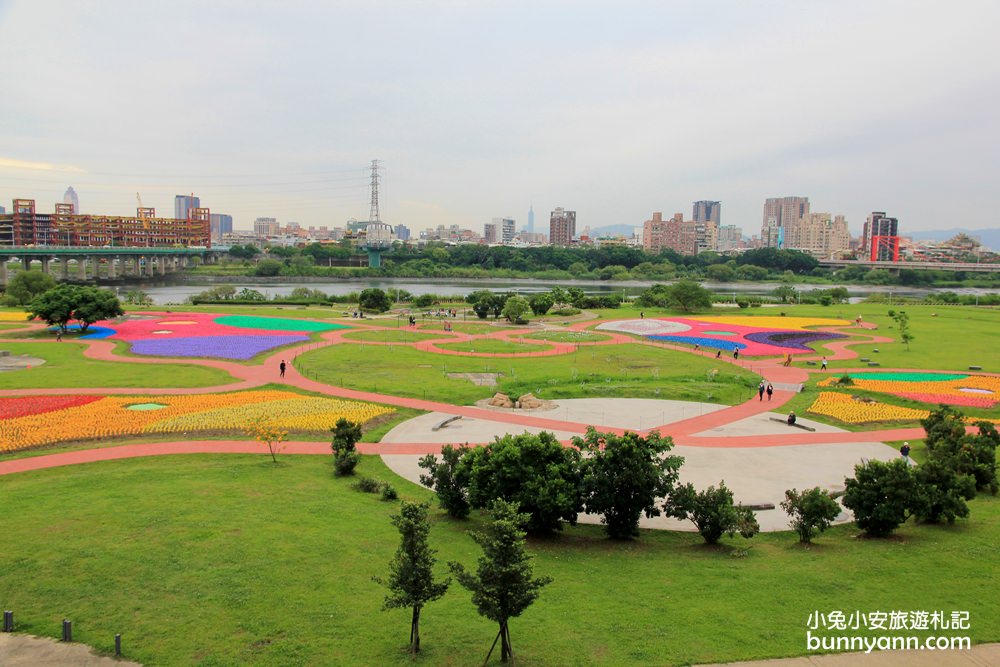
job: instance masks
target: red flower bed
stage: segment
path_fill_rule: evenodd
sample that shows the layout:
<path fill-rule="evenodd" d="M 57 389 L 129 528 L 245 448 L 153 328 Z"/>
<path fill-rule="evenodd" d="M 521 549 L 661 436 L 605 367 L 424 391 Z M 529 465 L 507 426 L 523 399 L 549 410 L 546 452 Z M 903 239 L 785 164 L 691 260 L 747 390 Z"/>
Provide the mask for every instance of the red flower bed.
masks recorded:
<path fill-rule="evenodd" d="M 0 399 L 0 419 L 9 419 L 55 411 L 67 408 L 81 406 L 99 400 L 103 396 L 26 396 Z"/>
<path fill-rule="evenodd" d="M 972 395 L 938 394 L 910 392 L 888 392 L 904 398 L 930 404 L 942 404 L 981 408 L 991 408 L 996 402 L 995 398 Z"/>

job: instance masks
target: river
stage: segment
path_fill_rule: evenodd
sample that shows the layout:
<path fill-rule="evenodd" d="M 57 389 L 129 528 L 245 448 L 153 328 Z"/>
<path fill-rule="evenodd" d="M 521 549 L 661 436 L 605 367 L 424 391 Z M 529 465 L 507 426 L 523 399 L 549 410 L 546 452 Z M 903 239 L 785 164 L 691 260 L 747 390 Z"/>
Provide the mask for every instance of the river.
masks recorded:
<path fill-rule="evenodd" d="M 445 296 L 462 296 L 479 289 L 527 294 L 545 291 L 557 285 L 564 288 L 579 287 L 589 294 L 610 294 L 623 293 L 627 296 L 634 296 L 655 282 L 637 281 L 616 282 L 612 281 L 508 279 L 503 280 L 390 278 L 337 280 L 323 279 L 251 279 L 239 277 L 231 280 L 192 279 L 181 282 L 147 282 L 137 286 L 151 296 L 156 305 L 183 304 L 192 296 L 219 284 L 231 284 L 238 290 L 245 288 L 254 289 L 269 297 L 286 296 L 297 287 L 306 287 L 339 296 L 371 287 L 402 289 L 414 295 L 430 293 Z M 781 283 L 765 282 L 715 283 L 706 281 L 703 286 L 718 294 L 732 294 L 734 300 L 739 295 L 768 295 Z M 880 293 L 911 297 L 919 297 L 934 292 L 934 289 L 847 285 L 847 289 L 854 302 L 873 294 Z M 832 288 L 836 285 L 792 284 L 795 289 L 801 291 Z M 969 288 L 951 290 L 958 293 L 985 294 L 991 290 Z M 127 288 L 119 287 L 121 293 Z"/>

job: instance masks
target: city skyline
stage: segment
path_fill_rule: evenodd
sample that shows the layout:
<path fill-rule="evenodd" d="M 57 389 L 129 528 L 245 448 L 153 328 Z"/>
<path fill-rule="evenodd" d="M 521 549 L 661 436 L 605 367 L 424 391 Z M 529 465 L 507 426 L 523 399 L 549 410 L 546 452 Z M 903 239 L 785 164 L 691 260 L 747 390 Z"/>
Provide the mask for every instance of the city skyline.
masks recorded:
<path fill-rule="evenodd" d="M 959 226 L 978 229 L 1000 226 L 988 216 L 998 123 L 991 115 L 1000 65 L 988 27 L 1000 16 L 996 3 L 968 2 L 946 12 L 927 2 L 809 4 L 777 1 L 765 5 L 674 3 L 664 6 L 545 3 L 535 6 L 445 3 L 410 5 L 293 3 L 271 6 L 179 3 L 165 7 L 113 2 L 95 9 L 65 2 L 55 23 L 44 6 L 16 0 L 0 4 L 0 71 L 9 94 L 0 114 L 0 206 L 24 196 L 48 211 L 72 185 L 89 212 L 130 216 L 137 193 L 161 215 L 170 213 L 177 193 L 194 193 L 211 211 L 233 215 L 235 227 L 248 229 L 257 217 L 277 217 L 307 226 L 337 225 L 368 214 L 369 160 L 383 160 L 382 220 L 414 229 L 456 224 L 477 229 L 501 213 L 534 207 L 541 217 L 560 206 L 579 212 L 578 228 L 625 224 L 639 228 L 653 210 L 688 212 L 696 200 L 724 201 L 724 222 L 757 233 L 764 199 L 801 194 L 819 210 L 843 213 L 856 236 L 872 211 L 891 211 L 907 234 Z M 372 39 L 382 43 L 376 58 L 363 57 Z M 713 40 L 704 40 L 704 24 L 713 24 Z M 24 25 L 44 25 L 46 30 L 18 30 Z"/>

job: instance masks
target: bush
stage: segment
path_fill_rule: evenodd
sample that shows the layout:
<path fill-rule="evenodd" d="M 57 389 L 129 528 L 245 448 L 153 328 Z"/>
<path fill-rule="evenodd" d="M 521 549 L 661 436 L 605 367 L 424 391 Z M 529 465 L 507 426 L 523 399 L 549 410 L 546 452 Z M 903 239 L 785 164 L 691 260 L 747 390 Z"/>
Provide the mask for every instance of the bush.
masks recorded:
<path fill-rule="evenodd" d="M 921 422 L 927 434 L 925 441 L 930 459 L 940 461 L 960 475 L 973 475 L 977 488 L 987 491 L 995 495 L 998 491 L 998 483 L 996 467 L 996 450 L 1000 443 L 1000 436 L 992 423 L 983 421 L 977 422 L 978 434 L 970 435 L 965 432 L 966 423 L 962 414 L 952 408 L 942 405 Z"/>
<path fill-rule="evenodd" d="M 733 493 L 721 481 L 718 488 L 711 486 L 704 491 L 698 493 L 690 483 L 676 488 L 664 505 L 664 513 L 675 518 L 692 521 L 698 529 L 699 533 L 708 544 L 716 544 L 724 533 L 732 537 L 738 532 L 745 538 L 751 538 L 759 532 L 759 525 L 751 509 L 733 503 Z"/>
<path fill-rule="evenodd" d="M 918 486 L 912 471 L 907 462 L 900 458 L 889 462 L 870 460 L 855 467 L 855 477 L 845 480 L 846 491 L 842 503 L 854 513 L 856 525 L 872 537 L 886 537 L 907 520 L 918 506 Z"/>
<path fill-rule="evenodd" d="M 786 499 L 780 503 L 781 508 L 791 517 L 790 525 L 799 536 L 801 543 L 809 543 L 816 534 L 825 531 L 842 511 L 839 505 L 826 490 L 816 487 L 807 491 L 800 493 L 794 488 L 785 492 Z"/>
<path fill-rule="evenodd" d="M 833 383 L 839 386 L 853 386 L 854 384 L 853 379 L 847 373 L 839 378 Z"/>
<path fill-rule="evenodd" d="M 736 303 L 740 309 L 744 309 L 749 307 L 750 306 L 750 302 L 748 300 L 744 299 L 738 299 Z"/>
<path fill-rule="evenodd" d="M 413 299 L 413 305 L 419 308 L 427 308 L 433 305 L 436 299 L 435 295 L 429 294 L 423 294 Z"/>
<path fill-rule="evenodd" d="M 366 493 L 378 493 L 380 486 L 380 482 L 372 477 L 362 476 L 354 483 L 353 487 L 357 490 Z"/>
<path fill-rule="evenodd" d="M 976 483 L 973 476 L 966 474 L 959 474 L 953 469 L 941 461 L 932 459 L 915 469 L 914 474 L 918 484 L 920 501 L 914 513 L 918 520 L 930 523 L 939 523 L 942 519 L 954 524 L 955 519 L 969 517 L 969 508 L 965 501 L 973 499 L 976 495 Z"/>
<path fill-rule="evenodd" d="M 574 316 L 580 314 L 580 309 L 573 307 L 564 307 L 559 309 L 551 311 L 551 314 L 565 317 L 570 316 Z"/>
<path fill-rule="evenodd" d="M 380 499 L 383 501 L 394 501 L 398 499 L 398 493 L 390 483 L 383 481 L 378 484 L 380 495 Z"/>
<path fill-rule="evenodd" d="M 360 440 L 362 433 L 361 425 L 341 417 L 337 421 L 335 426 L 332 430 L 333 436 L 331 447 L 333 453 L 335 474 L 339 476 L 352 475 L 360 459 L 360 455 L 356 449 L 356 443 Z"/>
<path fill-rule="evenodd" d="M 529 304 L 532 311 L 536 316 L 540 316 L 544 315 L 555 305 L 555 301 L 551 293 L 539 293 L 532 295 L 529 299 Z"/>
<path fill-rule="evenodd" d="M 392 304 L 387 294 L 382 290 L 378 288 L 369 288 L 362 291 L 359 297 L 359 308 L 365 311 L 381 313 L 389 310 Z"/>
<path fill-rule="evenodd" d="M 468 470 L 462 464 L 463 455 L 469 450 L 469 446 L 454 447 L 446 444 L 442 449 L 440 462 L 433 454 L 429 454 L 420 459 L 418 466 L 428 471 L 428 474 L 420 476 L 420 483 L 436 491 L 440 507 L 453 517 L 461 519 L 467 517 L 471 509 L 468 499 L 468 487 L 469 481 Z"/>

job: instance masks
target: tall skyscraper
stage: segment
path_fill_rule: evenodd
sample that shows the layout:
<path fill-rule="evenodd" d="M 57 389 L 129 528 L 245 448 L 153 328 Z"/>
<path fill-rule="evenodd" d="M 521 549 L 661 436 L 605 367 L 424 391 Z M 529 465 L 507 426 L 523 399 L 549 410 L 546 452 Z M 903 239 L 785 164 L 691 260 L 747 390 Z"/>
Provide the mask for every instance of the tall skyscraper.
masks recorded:
<path fill-rule="evenodd" d="M 76 192 L 72 186 L 69 186 L 64 195 L 63 203 L 73 205 L 73 214 L 80 214 L 79 198 Z"/>
<path fill-rule="evenodd" d="M 200 198 L 192 195 L 175 195 L 174 215 L 175 219 L 182 219 L 186 220 L 189 216 L 189 212 L 193 209 L 201 207 Z"/>
<path fill-rule="evenodd" d="M 516 236 L 516 221 L 512 218 L 499 218 L 500 240 L 502 244 L 511 244 Z M 497 222 L 498 218 L 493 221 Z"/>
<path fill-rule="evenodd" d="M 794 235 L 794 227 L 809 215 L 809 202 L 808 197 L 784 197 L 782 198 L 769 198 L 765 200 L 761 234 L 762 242 L 765 247 L 784 247 L 786 238 Z"/>
<path fill-rule="evenodd" d="M 700 200 L 693 203 L 693 220 L 697 223 L 713 222 L 717 225 L 721 225 L 721 201 L 716 201 Z"/>
<path fill-rule="evenodd" d="M 397 238 L 402 241 L 406 241 L 410 239 L 410 229 L 404 225 L 399 224 L 395 226 L 394 232 Z"/>
<path fill-rule="evenodd" d="M 558 206 L 550 215 L 549 240 L 552 245 L 569 246 L 576 235 L 576 211 L 567 211 Z"/>
<path fill-rule="evenodd" d="M 899 261 L 899 252 L 898 219 L 886 217 L 885 212 L 873 212 L 867 219 L 863 227 L 862 240 L 862 249 L 864 258 L 874 261 Z"/>
<path fill-rule="evenodd" d="M 254 222 L 254 234 L 259 238 L 267 238 L 277 236 L 280 230 L 280 226 L 276 219 L 272 217 L 258 217 Z"/>
<path fill-rule="evenodd" d="M 498 219 L 494 217 L 493 222 L 484 224 L 484 241 L 488 244 L 495 244 L 498 240 Z"/>
<path fill-rule="evenodd" d="M 533 205 L 529 205 L 529 210 L 528 214 L 526 231 L 530 233 L 534 233 L 534 218 Z"/>
<path fill-rule="evenodd" d="M 213 241 L 220 241 L 223 234 L 233 233 L 233 221 L 231 215 L 223 214 L 210 214 L 210 233 Z"/>

